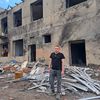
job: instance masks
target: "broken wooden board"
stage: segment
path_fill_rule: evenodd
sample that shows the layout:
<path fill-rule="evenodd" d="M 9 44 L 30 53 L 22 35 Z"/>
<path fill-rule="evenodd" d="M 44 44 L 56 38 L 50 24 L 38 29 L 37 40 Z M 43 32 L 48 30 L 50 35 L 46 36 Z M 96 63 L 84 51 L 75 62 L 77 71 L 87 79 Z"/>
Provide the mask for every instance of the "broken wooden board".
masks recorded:
<path fill-rule="evenodd" d="M 40 61 L 37 61 L 31 70 L 32 71 L 28 74 L 33 75 L 34 75 L 34 74 L 36 71 L 36 67 L 39 62 Z"/>
<path fill-rule="evenodd" d="M 100 96 L 94 96 L 96 97 L 91 97 L 80 99 L 78 100 L 93 100 L 100 99 Z"/>
<path fill-rule="evenodd" d="M 78 81 L 76 79 L 66 78 L 65 77 L 61 79 L 64 81 L 71 82 L 73 83 Z"/>
<path fill-rule="evenodd" d="M 24 69 L 24 67 L 25 69 L 28 63 L 28 61 L 24 61 L 21 66 L 21 69 L 20 70 Z"/>
<path fill-rule="evenodd" d="M 4 82 L 6 83 L 10 83 L 22 81 L 21 78 L 20 79 L 16 79 Z"/>
<path fill-rule="evenodd" d="M 88 91 L 88 88 L 87 87 L 80 84 L 79 83 L 75 83 L 63 82 L 64 84 L 69 85 L 70 85 L 76 88 L 84 91 Z"/>
<path fill-rule="evenodd" d="M 86 86 L 95 93 L 98 94 L 100 94 L 100 91 L 98 90 L 94 87 L 89 84 L 85 81 L 81 79 L 76 75 L 75 74 L 71 74 L 72 78 L 73 77 Z"/>
<path fill-rule="evenodd" d="M 44 86 L 48 83 L 43 83 L 43 84 L 36 85 L 27 89 L 27 90 L 31 90 L 37 88 L 41 86 Z"/>

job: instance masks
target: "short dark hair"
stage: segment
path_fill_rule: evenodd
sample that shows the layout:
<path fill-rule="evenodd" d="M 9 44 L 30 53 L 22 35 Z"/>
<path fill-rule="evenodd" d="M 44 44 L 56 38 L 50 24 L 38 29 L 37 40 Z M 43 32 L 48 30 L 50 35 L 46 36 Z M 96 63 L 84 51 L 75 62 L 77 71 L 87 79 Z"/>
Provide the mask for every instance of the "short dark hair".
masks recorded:
<path fill-rule="evenodd" d="M 57 44 L 57 45 L 54 46 L 57 47 L 61 48 L 61 46 Z"/>

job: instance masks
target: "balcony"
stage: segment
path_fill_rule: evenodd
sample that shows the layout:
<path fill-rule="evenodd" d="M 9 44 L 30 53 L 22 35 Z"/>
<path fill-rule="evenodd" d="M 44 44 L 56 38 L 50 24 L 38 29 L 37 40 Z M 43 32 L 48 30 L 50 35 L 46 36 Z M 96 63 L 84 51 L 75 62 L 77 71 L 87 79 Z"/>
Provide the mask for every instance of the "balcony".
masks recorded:
<path fill-rule="evenodd" d="M 0 34 L 0 38 L 7 38 L 8 36 L 9 35 L 2 32 Z"/>

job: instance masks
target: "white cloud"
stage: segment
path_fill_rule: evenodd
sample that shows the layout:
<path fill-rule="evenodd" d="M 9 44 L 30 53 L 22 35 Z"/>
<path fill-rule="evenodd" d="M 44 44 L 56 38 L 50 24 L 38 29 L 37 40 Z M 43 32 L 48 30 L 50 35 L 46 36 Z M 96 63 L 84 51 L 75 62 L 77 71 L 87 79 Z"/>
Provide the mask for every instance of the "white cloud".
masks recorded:
<path fill-rule="evenodd" d="M 9 2 L 9 0 L 5 0 L 8 2 Z"/>
<path fill-rule="evenodd" d="M 0 2 L 4 3 L 5 2 L 10 2 L 10 0 L 0 0 Z"/>
<path fill-rule="evenodd" d="M 6 0 L 6 2 L 9 2 L 11 0 Z"/>

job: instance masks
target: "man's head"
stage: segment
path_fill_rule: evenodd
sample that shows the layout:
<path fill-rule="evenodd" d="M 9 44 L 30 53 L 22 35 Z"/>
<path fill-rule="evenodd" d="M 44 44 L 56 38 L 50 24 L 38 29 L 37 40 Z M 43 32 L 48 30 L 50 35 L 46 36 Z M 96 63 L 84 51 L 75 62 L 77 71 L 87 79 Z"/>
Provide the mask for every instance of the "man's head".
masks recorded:
<path fill-rule="evenodd" d="M 59 45 L 56 45 L 55 48 L 55 53 L 59 53 L 61 49 Z"/>

